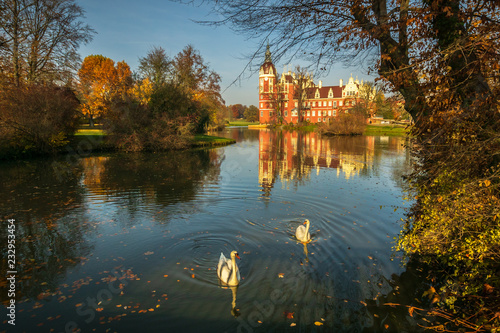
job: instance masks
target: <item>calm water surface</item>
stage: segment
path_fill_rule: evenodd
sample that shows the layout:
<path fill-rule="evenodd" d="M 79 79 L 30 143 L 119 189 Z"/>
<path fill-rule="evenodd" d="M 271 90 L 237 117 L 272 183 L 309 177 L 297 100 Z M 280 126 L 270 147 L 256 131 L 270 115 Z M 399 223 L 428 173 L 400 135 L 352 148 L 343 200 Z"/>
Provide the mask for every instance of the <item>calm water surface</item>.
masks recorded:
<path fill-rule="evenodd" d="M 378 302 L 394 293 L 398 277 L 404 272 L 399 255 L 393 253 L 392 248 L 408 203 L 403 200 L 400 177 L 409 168 L 409 157 L 402 138 L 376 137 L 322 138 L 313 133 L 280 132 L 229 128 L 222 134 L 237 139 L 237 144 L 215 149 L 156 154 L 65 156 L 58 159 L 0 164 L 2 239 L 7 239 L 7 218 L 16 219 L 16 327 L 8 325 L 3 315 L 1 331 L 14 332 L 131 332 L 377 332 L 386 329 L 397 331 L 397 319 L 379 314 Z M 221 251 L 228 257 L 231 250 L 239 251 L 242 280 L 238 288 L 224 288 L 219 283 L 215 270 Z M 305 245 L 294 240 L 294 231 L 307 217 L 311 222 L 312 243 Z M 7 305 L 7 286 L 2 284 L 1 300 Z M 8 271 L 4 250 L 1 271 Z"/>

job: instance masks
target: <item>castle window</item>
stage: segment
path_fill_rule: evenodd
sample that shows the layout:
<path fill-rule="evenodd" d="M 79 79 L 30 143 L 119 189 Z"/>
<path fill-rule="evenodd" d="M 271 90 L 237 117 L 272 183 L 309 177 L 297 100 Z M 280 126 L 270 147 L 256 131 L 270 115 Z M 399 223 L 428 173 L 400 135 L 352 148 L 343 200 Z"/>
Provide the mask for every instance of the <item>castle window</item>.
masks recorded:
<path fill-rule="evenodd" d="M 308 109 L 307 113 L 307 116 L 310 116 L 310 111 Z"/>
<path fill-rule="evenodd" d="M 331 116 L 332 115 L 332 111 L 330 109 L 328 112 L 328 116 Z"/>
<path fill-rule="evenodd" d="M 333 107 L 336 108 L 337 106 L 337 101 L 333 101 Z"/>
<path fill-rule="evenodd" d="M 328 106 L 332 106 L 332 101 L 329 101 L 328 104 Z"/>
<path fill-rule="evenodd" d="M 321 118 L 318 118 L 318 122 L 321 122 Z"/>
<path fill-rule="evenodd" d="M 285 117 L 288 117 L 288 112 L 286 109 L 284 113 Z"/>
<path fill-rule="evenodd" d="M 288 102 L 285 102 L 285 107 L 288 107 Z"/>
<path fill-rule="evenodd" d="M 342 101 L 339 101 L 339 107 L 343 106 L 342 105 Z"/>
<path fill-rule="evenodd" d="M 263 111 L 261 111 L 260 114 L 261 117 L 263 117 Z"/>
<path fill-rule="evenodd" d="M 316 113 L 313 109 L 312 114 L 312 116 L 315 116 L 315 112 Z"/>
<path fill-rule="evenodd" d="M 320 98 L 319 90 L 316 90 L 315 97 L 316 98 Z"/>
<path fill-rule="evenodd" d="M 333 110 L 333 116 L 336 116 L 336 110 Z"/>

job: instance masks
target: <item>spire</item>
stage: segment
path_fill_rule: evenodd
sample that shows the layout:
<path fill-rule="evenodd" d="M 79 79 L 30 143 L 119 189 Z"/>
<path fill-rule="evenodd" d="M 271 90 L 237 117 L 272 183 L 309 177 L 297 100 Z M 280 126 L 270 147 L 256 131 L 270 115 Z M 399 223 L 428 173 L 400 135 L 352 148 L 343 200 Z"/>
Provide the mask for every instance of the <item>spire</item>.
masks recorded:
<path fill-rule="evenodd" d="M 269 43 L 267 43 L 267 46 L 265 54 L 265 62 L 268 63 L 266 62 L 272 63 L 270 48 Z"/>

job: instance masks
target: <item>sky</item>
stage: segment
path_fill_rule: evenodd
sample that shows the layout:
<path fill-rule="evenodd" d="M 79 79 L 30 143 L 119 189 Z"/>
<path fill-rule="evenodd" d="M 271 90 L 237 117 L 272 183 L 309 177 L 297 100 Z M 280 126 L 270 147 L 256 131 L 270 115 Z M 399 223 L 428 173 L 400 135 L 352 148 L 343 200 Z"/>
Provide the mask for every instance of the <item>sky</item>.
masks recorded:
<path fill-rule="evenodd" d="M 194 21 L 218 20 L 217 15 L 211 12 L 208 6 L 195 6 L 162 0 L 76 0 L 85 11 L 85 22 L 93 28 L 96 32 L 92 41 L 80 47 L 79 52 L 82 57 L 99 54 L 110 58 L 116 62 L 125 61 L 133 72 L 137 70 L 139 60 L 155 47 L 162 47 L 171 58 L 172 58 L 190 43 L 198 51 L 210 68 L 222 77 L 221 90 L 226 104 L 258 105 L 258 68 L 248 69 L 249 56 L 258 51 L 259 45 L 257 40 L 248 40 L 247 36 L 236 34 L 226 26 L 213 27 L 201 24 Z M 356 78 L 373 81 L 374 77 L 361 72 L 358 68 L 350 69 L 339 65 L 330 71 L 329 75 L 321 79 L 324 85 L 338 85 L 340 78 L 347 82 L 351 75 Z M 275 66 L 279 73 L 283 72 L 284 64 L 277 62 Z M 258 54 L 263 62 L 265 49 Z M 300 63 L 293 63 L 292 67 Z"/>

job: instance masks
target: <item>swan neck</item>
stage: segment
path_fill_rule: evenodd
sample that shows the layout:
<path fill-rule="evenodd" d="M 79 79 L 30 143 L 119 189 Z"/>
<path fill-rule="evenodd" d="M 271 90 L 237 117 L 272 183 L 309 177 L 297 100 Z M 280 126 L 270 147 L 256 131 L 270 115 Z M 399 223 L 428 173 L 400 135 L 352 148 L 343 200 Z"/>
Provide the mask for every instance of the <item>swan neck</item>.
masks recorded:
<path fill-rule="evenodd" d="M 237 269 L 236 260 L 235 256 L 232 256 L 231 259 L 232 264 L 232 268 L 231 281 L 229 281 L 233 283 L 233 284 L 238 282 L 237 278 L 236 269 Z"/>

